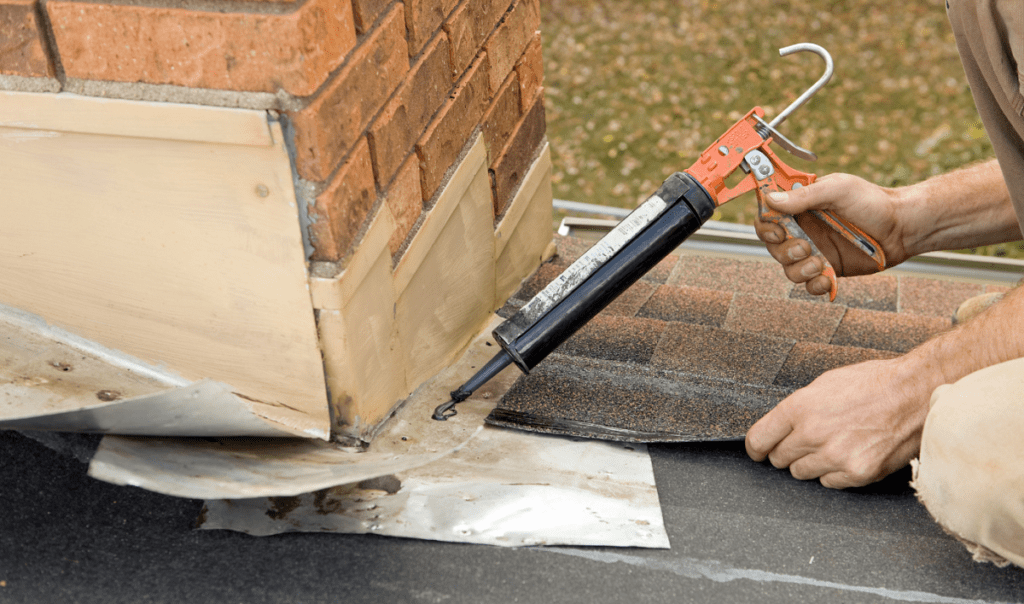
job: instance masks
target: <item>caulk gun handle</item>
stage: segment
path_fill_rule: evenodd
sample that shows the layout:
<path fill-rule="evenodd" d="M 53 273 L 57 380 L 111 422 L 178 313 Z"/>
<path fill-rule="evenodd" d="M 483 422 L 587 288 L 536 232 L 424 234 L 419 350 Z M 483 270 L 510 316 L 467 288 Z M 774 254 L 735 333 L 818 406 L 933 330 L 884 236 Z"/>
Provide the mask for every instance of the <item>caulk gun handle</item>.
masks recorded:
<path fill-rule="evenodd" d="M 769 207 L 764 199 L 767 193 L 781 189 L 769 181 L 756 190 L 760 221 L 779 224 L 786 232 L 786 240 L 796 238 L 806 241 L 813 256 L 819 257 L 822 264 L 822 274 L 830 280 L 830 301 L 835 301 L 838 289 L 838 281 L 835 269 L 797 222 L 794 216 L 783 214 Z M 863 253 L 875 261 L 880 271 L 886 269 L 886 261 L 883 249 L 875 240 L 853 224 L 846 221 L 829 211 L 811 210 L 810 213 L 830 227 L 854 245 Z"/>

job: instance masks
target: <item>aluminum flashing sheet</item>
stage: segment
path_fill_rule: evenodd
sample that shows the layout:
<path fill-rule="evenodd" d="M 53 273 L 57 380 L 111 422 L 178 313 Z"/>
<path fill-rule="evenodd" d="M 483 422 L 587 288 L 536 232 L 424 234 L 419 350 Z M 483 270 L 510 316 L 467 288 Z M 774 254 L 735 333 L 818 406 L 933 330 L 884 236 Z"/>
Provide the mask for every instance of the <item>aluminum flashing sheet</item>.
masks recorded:
<path fill-rule="evenodd" d="M 298 437 L 315 436 L 261 412 L 265 408 L 238 394 L 230 385 L 209 379 L 192 382 L 173 373 L 54 326 L 29 313 L 0 305 L 0 429 L 41 430 L 175 436 L 225 436 Z"/>
<path fill-rule="evenodd" d="M 301 439 L 183 439 L 106 436 L 92 459 L 89 475 L 109 482 L 132 485 L 167 494 L 208 500 L 199 522 L 204 529 L 224 528 L 260 536 L 293 531 L 363 533 L 509 546 L 546 544 L 668 547 L 652 465 L 646 447 L 531 434 L 483 425 L 485 417 L 520 373 L 516 367 L 507 368 L 459 406 L 459 413 L 446 421 L 431 420 L 433 409 L 498 349 L 488 334 L 477 337 L 460 359 L 415 391 L 366 449 Z"/>
<path fill-rule="evenodd" d="M 227 529 L 258 535 L 292 532 L 366 533 L 434 540 L 510 546 L 535 545 L 594 545 L 668 548 L 651 461 L 645 446 L 532 434 L 484 425 L 484 418 L 521 373 L 511 365 L 458 406 L 458 414 L 444 422 L 430 419 L 433 409 L 498 349 L 490 336 L 479 336 L 460 361 L 417 390 L 365 452 L 331 451 L 322 444 L 300 443 L 316 451 L 317 459 L 278 454 L 301 444 L 260 447 L 251 441 L 232 452 L 224 448 L 226 441 L 208 441 L 203 459 L 145 451 L 137 447 L 155 445 L 153 440 L 106 439 L 93 461 L 91 474 L 106 473 L 105 463 L 117 464 L 116 475 L 100 477 L 159 482 L 141 484 L 208 500 L 199 521 L 203 529 Z M 173 472 L 162 475 L 156 459 L 178 459 Z M 132 467 L 127 467 L 117 447 L 129 442 Z M 214 458 L 219 483 L 207 481 Z M 195 487 L 202 483 L 209 487 L 202 493 Z"/>
<path fill-rule="evenodd" d="M 225 438 L 152 438 L 117 436 L 106 436 L 91 461 L 89 472 L 93 477 L 117 484 L 131 485 L 174 496 L 201 499 L 240 499 L 262 497 L 290 497 L 344 484 L 355 483 L 408 470 L 440 459 L 463 445 L 483 428 L 483 415 L 461 414 L 444 423 L 429 419 L 433 410 L 457 384 L 469 377 L 494 349 L 494 345 L 485 334 L 473 340 L 457 362 L 446 368 L 418 388 L 398 409 L 367 447 L 353 447 L 307 439 Z M 507 371 L 478 393 L 480 399 L 496 400 L 516 376 Z"/>
<path fill-rule="evenodd" d="M 374 479 L 291 497 L 207 501 L 201 519 L 203 529 L 231 529 L 255 535 L 297 532 L 363 533 L 502 546 L 547 545 L 605 545 L 656 548 L 669 548 L 650 459 L 646 447 L 530 434 L 488 426 L 449 456 L 417 468 Z M 482 418 L 493 405 L 469 400 L 459 406 L 459 414 Z"/>
<path fill-rule="evenodd" d="M 449 381 L 461 379 L 482 353 L 483 341 L 478 339 L 460 361 L 420 387 L 388 421 L 383 431 L 366 447 L 354 447 L 308 439 L 223 438 L 154 438 L 119 436 L 105 436 L 90 465 L 89 475 L 112 483 L 132 485 L 175 496 L 201 499 L 293 496 L 339 485 L 358 482 L 407 470 L 438 460 L 464 444 L 483 427 L 483 415 L 461 414 L 446 422 L 431 421 L 430 415 L 439 398 L 446 396 Z"/>

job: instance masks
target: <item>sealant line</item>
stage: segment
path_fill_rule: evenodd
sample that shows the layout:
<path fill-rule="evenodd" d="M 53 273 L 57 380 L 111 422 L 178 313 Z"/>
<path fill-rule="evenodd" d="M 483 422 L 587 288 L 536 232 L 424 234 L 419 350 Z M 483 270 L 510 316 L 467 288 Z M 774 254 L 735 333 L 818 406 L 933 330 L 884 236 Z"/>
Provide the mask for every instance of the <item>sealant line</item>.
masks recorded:
<path fill-rule="evenodd" d="M 533 550 L 573 556 L 606 563 L 621 563 L 657 571 L 666 571 L 691 579 L 708 579 L 721 583 L 739 580 L 748 580 L 760 583 L 784 583 L 826 588 L 848 592 L 865 593 L 905 602 L 920 602 L 930 604 L 1020 604 L 943 596 L 926 592 L 889 589 L 885 588 L 851 585 L 799 576 L 752 569 L 735 568 L 714 560 L 705 560 L 683 557 L 667 560 L 592 550 L 554 547 L 548 547 Z"/>

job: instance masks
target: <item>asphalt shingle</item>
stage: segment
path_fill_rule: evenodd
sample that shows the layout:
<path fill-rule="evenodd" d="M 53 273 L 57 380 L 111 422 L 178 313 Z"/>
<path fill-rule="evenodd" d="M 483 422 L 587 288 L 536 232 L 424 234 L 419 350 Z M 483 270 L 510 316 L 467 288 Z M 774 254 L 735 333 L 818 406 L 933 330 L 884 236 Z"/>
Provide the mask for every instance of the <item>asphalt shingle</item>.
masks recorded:
<path fill-rule="evenodd" d="M 819 305 L 805 301 L 766 298 L 751 294 L 737 294 L 729 310 L 724 327 L 730 331 L 759 333 L 798 340 L 828 343 L 831 339 L 845 312 L 845 307 L 838 305 Z"/>
<path fill-rule="evenodd" d="M 719 327 L 724 324 L 734 294 L 722 291 L 693 287 L 680 287 L 661 285 L 639 310 L 635 315 L 642 317 Z"/>
<path fill-rule="evenodd" d="M 898 277 L 882 273 L 872 275 L 844 278 L 840 280 L 835 304 L 852 308 L 860 308 L 890 312 L 897 312 Z M 829 303 L 826 296 L 813 296 L 806 291 L 805 287 L 795 286 L 792 291 L 791 298 L 799 300 L 810 301 L 825 304 Z"/>
<path fill-rule="evenodd" d="M 677 262 L 673 271 L 666 283 L 670 285 L 698 287 L 723 291 L 756 294 L 766 297 L 787 298 L 794 286 L 786 277 L 781 267 L 776 262 L 757 259 L 742 259 L 697 255 L 687 255 Z"/>
<path fill-rule="evenodd" d="M 487 420 L 491 423 L 530 430 L 638 441 L 690 441 L 741 437 L 752 423 L 795 389 L 803 387 L 828 370 L 853 363 L 895 357 L 950 327 L 949 315 L 965 299 L 984 290 L 986 286 L 885 274 L 841 279 L 836 303 L 827 303 L 790 284 L 777 264 L 762 260 L 689 254 L 668 257 L 529 374 L 520 378 Z M 539 269 L 513 298 L 513 305 L 522 304 L 586 250 L 590 243 L 570 238 L 558 238 L 559 256 Z"/>
<path fill-rule="evenodd" d="M 951 322 L 949 318 L 875 311 L 859 309 L 848 309 L 830 343 L 840 346 L 854 346 L 903 353 L 907 352 L 932 337 L 950 328 Z"/>
<path fill-rule="evenodd" d="M 960 303 L 969 298 L 984 292 L 984 286 L 979 284 L 953 282 L 907 276 L 900 276 L 899 281 L 899 305 L 898 310 L 900 314 L 905 313 L 919 315 L 945 318 L 949 319 Z"/>

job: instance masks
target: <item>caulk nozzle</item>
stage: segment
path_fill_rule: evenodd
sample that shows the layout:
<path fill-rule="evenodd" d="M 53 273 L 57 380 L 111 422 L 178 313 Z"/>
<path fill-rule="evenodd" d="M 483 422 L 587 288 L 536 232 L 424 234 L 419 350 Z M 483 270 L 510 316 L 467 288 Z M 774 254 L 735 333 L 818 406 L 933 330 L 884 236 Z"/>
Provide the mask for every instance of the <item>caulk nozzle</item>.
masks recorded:
<path fill-rule="evenodd" d="M 445 421 L 450 417 L 457 415 L 457 410 L 453 407 L 467 398 L 472 392 L 464 392 L 461 388 L 450 393 L 452 398 L 449 402 L 439 405 L 433 412 L 432 419 L 440 421 Z"/>
<path fill-rule="evenodd" d="M 512 363 L 512 357 L 504 350 L 496 355 L 489 361 L 468 381 L 456 390 L 451 392 L 451 400 L 437 407 L 432 416 L 433 420 L 444 421 L 457 414 L 455 405 L 465 400 L 480 387 Z"/>
<path fill-rule="evenodd" d="M 457 411 L 453 408 L 457 404 L 455 400 L 451 400 L 435 408 L 432 419 L 439 421 L 446 421 L 448 418 L 457 414 Z"/>

